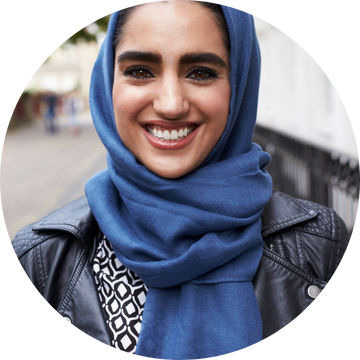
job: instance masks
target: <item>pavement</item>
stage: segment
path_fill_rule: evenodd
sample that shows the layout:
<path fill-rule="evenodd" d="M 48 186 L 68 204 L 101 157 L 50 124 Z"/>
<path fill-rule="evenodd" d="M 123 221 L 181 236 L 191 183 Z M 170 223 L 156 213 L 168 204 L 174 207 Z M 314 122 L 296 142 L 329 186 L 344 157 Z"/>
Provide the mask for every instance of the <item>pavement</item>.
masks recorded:
<path fill-rule="evenodd" d="M 67 118 L 58 118 L 59 131 L 52 135 L 46 133 L 42 122 L 36 122 L 9 130 L 5 139 L 1 164 L 1 172 L 0 179 L 2 204 L 5 222 L 11 240 L 22 227 L 37 220 L 51 212 L 84 195 L 84 187 L 87 180 L 96 173 L 106 168 L 106 152 L 94 129 L 89 113 L 79 115 L 80 132 L 75 135 L 70 133 L 67 124 Z"/>

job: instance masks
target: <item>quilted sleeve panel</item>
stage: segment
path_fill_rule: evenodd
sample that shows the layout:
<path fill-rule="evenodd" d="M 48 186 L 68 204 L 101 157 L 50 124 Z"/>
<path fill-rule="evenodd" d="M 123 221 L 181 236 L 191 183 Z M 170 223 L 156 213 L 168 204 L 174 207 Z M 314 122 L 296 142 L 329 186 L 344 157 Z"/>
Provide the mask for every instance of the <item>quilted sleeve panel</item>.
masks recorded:
<path fill-rule="evenodd" d="M 40 297 L 41 295 L 41 284 L 38 276 L 36 262 L 36 253 L 30 249 L 32 249 L 39 243 L 40 239 L 36 235 L 31 229 L 31 225 L 28 225 L 19 231 L 14 239 L 9 245 L 10 250 L 15 260 L 20 271 L 28 284 L 36 294 Z"/>
<path fill-rule="evenodd" d="M 338 247 L 336 255 L 336 259 L 334 265 L 334 269 L 329 269 L 332 275 L 334 271 L 335 271 L 343 257 L 344 254 L 350 240 L 350 235 L 348 231 L 344 221 L 334 212 L 334 223 L 335 227 L 334 236 L 334 240 L 338 242 Z"/>
<path fill-rule="evenodd" d="M 311 203 L 311 206 L 315 207 L 319 215 L 311 221 L 304 223 L 302 227 L 298 229 L 303 232 L 304 243 L 311 265 L 312 263 L 315 268 L 321 260 L 326 266 L 326 273 L 324 270 L 324 279 L 328 282 L 337 268 L 346 250 L 350 237 L 349 233 L 344 222 L 334 210 L 317 204 Z M 318 239 L 318 243 L 321 242 L 321 249 L 314 239 Z M 318 235 L 315 238 L 309 235 Z"/>
<path fill-rule="evenodd" d="M 12 241 L 12 245 L 18 258 L 20 258 L 26 252 L 34 246 L 40 240 L 38 235 L 32 231 L 32 228 L 33 224 L 31 224 L 26 226 L 20 230 Z"/>
<path fill-rule="evenodd" d="M 51 230 L 47 231 L 33 231 L 34 224 L 30 224 L 19 231 L 13 240 L 12 245 L 19 260 L 24 270 L 33 284 L 38 290 L 55 309 L 57 307 L 66 289 L 67 283 L 73 270 L 72 268 L 77 260 L 79 249 L 81 250 L 81 244 L 77 241 L 73 241 L 73 236 L 65 232 Z M 70 266 L 62 266 L 66 261 Z"/>

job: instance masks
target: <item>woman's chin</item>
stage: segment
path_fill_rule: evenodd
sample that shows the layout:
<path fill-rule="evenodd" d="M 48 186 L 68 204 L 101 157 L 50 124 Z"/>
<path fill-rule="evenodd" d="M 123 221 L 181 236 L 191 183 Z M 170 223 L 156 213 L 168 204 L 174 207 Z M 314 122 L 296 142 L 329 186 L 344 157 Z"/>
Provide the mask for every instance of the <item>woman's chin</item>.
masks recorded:
<path fill-rule="evenodd" d="M 161 177 L 167 179 L 176 179 L 186 175 L 191 172 L 197 167 L 195 166 L 188 166 L 180 165 L 182 166 L 177 166 L 176 162 L 170 162 L 166 163 L 162 164 L 158 164 L 154 165 L 152 164 L 148 166 L 146 165 L 148 164 L 142 164 L 144 165 L 152 172 Z"/>
<path fill-rule="evenodd" d="M 170 169 L 153 169 L 155 170 L 149 169 L 151 171 L 157 175 L 163 178 L 168 179 L 176 179 L 181 177 L 189 173 L 191 171 L 168 170 Z"/>

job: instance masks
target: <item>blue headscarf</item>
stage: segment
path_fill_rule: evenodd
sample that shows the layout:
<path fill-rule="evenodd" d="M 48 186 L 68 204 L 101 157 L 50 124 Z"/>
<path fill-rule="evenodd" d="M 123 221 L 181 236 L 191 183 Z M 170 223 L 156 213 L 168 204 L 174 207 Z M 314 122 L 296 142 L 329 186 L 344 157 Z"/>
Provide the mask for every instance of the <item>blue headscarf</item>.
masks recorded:
<path fill-rule="evenodd" d="M 190 174 L 174 180 L 159 177 L 137 162 L 132 153 L 125 147 L 118 134 L 114 119 L 112 97 L 114 58 L 112 43 L 118 12 L 111 16 L 106 37 L 93 70 L 90 93 L 90 106 L 95 127 L 108 152 L 108 169 L 94 176 L 86 185 L 86 195 L 92 211 L 103 233 L 111 243 L 120 262 L 136 273 L 149 288 L 146 301 L 136 353 L 148 357 L 175 359 L 211 357 L 241 349 L 262 339 L 262 323 L 252 282 L 262 255 L 261 216 L 264 207 L 270 198 L 272 190 L 271 178 L 265 169 L 271 157 L 251 141 L 256 120 L 260 67 L 260 55 L 252 16 L 229 7 L 222 7 L 230 34 L 231 93 L 230 112 L 226 128 L 220 140 L 200 167 Z"/>

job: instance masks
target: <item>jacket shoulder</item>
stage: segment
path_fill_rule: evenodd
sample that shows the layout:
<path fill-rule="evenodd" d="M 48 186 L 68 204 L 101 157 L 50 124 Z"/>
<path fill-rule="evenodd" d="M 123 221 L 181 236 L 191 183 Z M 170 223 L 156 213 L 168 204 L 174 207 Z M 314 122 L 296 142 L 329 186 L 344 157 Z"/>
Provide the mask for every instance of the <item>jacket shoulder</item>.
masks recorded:
<path fill-rule="evenodd" d="M 272 198 L 264 209 L 262 231 L 265 247 L 280 255 L 311 275 L 317 277 L 326 282 L 329 280 L 336 269 L 347 247 L 350 237 L 344 222 L 337 214 L 334 210 L 307 200 L 297 199 L 280 192 L 274 191 Z"/>
<path fill-rule="evenodd" d="M 97 224 L 95 219 L 92 214 L 87 202 L 86 197 L 82 197 L 51 213 L 34 223 L 27 225 L 18 232 L 12 241 L 12 245 L 16 253 L 17 257 L 21 257 L 27 252 L 39 244 L 61 233 L 73 234 L 76 239 L 80 240 L 81 244 L 86 248 L 90 246 L 93 233 L 97 230 Z"/>
<path fill-rule="evenodd" d="M 333 241 L 337 241 L 342 243 L 346 246 L 349 240 L 350 236 L 345 224 L 345 223 L 337 213 L 332 209 L 309 201 L 296 199 L 297 202 L 303 204 L 303 206 L 311 207 L 317 214 L 311 221 L 303 223 L 301 227 L 303 231 L 308 233 L 325 237 Z"/>
<path fill-rule="evenodd" d="M 263 323 L 263 336 L 267 337 L 279 330 L 290 322 L 309 306 L 320 291 L 324 288 L 339 264 L 349 240 L 349 235 L 343 221 L 333 210 L 326 207 L 309 201 L 297 199 L 274 190 L 273 196 L 265 208 L 262 217 L 262 232 L 264 243 L 264 252 L 253 282 Z"/>
<path fill-rule="evenodd" d="M 313 208 L 318 214 L 315 218 L 308 222 L 295 226 L 293 230 L 298 232 L 301 236 L 304 243 L 306 253 L 308 257 L 313 259 L 314 266 L 313 269 L 315 269 L 317 260 L 319 262 L 313 254 L 324 254 L 328 259 L 328 266 L 325 280 L 329 281 L 339 264 L 346 250 L 350 239 L 350 235 L 343 220 L 333 209 L 313 203 L 309 201 L 302 200 L 302 203 Z"/>
<path fill-rule="evenodd" d="M 333 209 L 313 202 L 292 197 L 286 194 L 274 190 L 271 198 L 264 210 L 262 217 L 262 232 L 263 236 L 294 226 L 298 226 L 301 230 L 321 236 L 325 237 L 331 240 L 342 240 L 349 237 L 348 231 L 344 222 Z"/>
<path fill-rule="evenodd" d="M 12 242 L 13 247 L 24 270 L 36 288 L 55 309 L 59 310 L 66 299 L 65 294 L 72 291 L 72 288 L 85 267 L 89 273 L 89 260 L 95 250 L 97 242 L 101 236 L 101 232 L 90 210 L 85 197 L 83 197 L 52 213 L 32 224 L 26 226 L 18 232 Z"/>
<path fill-rule="evenodd" d="M 97 292 L 91 262 L 99 240 L 102 234 L 90 210 L 85 196 L 52 213 L 35 223 L 29 225 L 20 230 L 13 241 L 13 245 L 23 269 L 35 287 L 53 308 L 61 315 L 65 317 L 81 330 L 93 337 L 109 345 L 111 342 Z"/>

